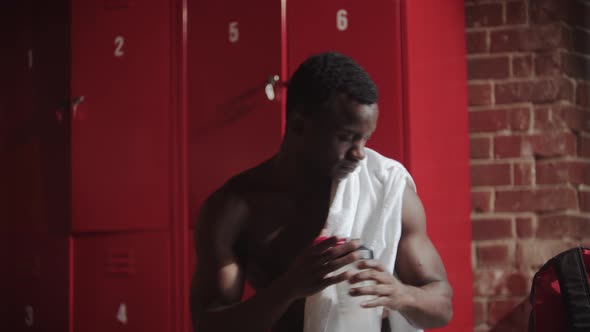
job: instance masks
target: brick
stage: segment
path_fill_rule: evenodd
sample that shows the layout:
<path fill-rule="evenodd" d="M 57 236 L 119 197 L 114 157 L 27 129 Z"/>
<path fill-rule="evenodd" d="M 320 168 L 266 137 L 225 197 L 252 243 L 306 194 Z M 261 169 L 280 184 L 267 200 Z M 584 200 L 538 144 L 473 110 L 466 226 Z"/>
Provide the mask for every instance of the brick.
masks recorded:
<path fill-rule="evenodd" d="M 534 226 L 534 222 L 533 217 L 517 217 L 515 220 L 516 230 L 516 234 L 518 238 L 531 238 L 534 234 L 535 231 Z"/>
<path fill-rule="evenodd" d="M 507 110 L 508 116 L 509 129 L 516 130 L 527 130 L 529 127 L 531 119 L 531 110 L 528 108 L 515 108 Z"/>
<path fill-rule="evenodd" d="M 530 311 L 530 307 L 525 296 L 520 299 L 498 299 L 490 300 L 488 306 L 488 319 L 487 323 L 492 326 L 494 326 L 493 331 L 503 331 L 507 332 L 518 331 L 526 331 L 528 326 L 528 322 Z"/>
<path fill-rule="evenodd" d="M 496 83 L 495 90 L 495 98 L 496 104 L 517 103 L 522 102 L 545 103 L 560 100 L 569 100 L 573 101 L 573 83 L 564 78 L 554 77 L 556 78 L 547 78 L 540 80 L 530 81 L 512 82 Z"/>
<path fill-rule="evenodd" d="M 490 35 L 490 52 L 505 52 L 526 51 L 523 47 L 523 41 L 526 30 L 521 28 L 516 29 L 509 29 L 496 31 L 492 31 Z"/>
<path fill-rule="evenodd" d="M 531 240 L 522 240 L 516 243 L 515 259 L 516 267 L 519 269 L 528 269 L 537 270 L 548 260 L 559 253 L 578 245 L 572 240 L 565 240 L 561 239 L 555 240 L 549 240 L 533 239 Z"/>
<path fill-rule="evenodd" d="M 527 22 L 526 9 L 524 1 L 516 1 L 512 2 L 506 2 L 506 24 L 526 24 Z"/>
<path fill-rule="evenodd" d="M 561 1 L 549 0 L 535 0 L 531 12 L 533 22 L 540 23 L 546 23 L 550 22 L 563 21 L 567 22 L 571 25 L 580 25 L 584 24 L 584 6 L 580 1 L 572 0 Z"/>
<path fill-rule="evenodd" d="M 547 132 L 543 134 L 527 136 L 523 139 L 523 144 L 522 149 L 525 153 L 530 152 L 530 155 L 541 158 L 568 155 L 575 155 L 576 145 L 576 140 L 574 135 L 569 132 Z"/>
<path fill-rule="evenodd" d="M 475 296 L 487 297 L 508 296 L 522 296 L 527 294 L 529 290 L 528 274 L 524 272 L 505 270 L 507 269 L 487 269 L 485 270 L 474 271 L 473 292 Z"/>
<path fill-rule="evenodd" d="M 590 131 L 590 110 L 586 110 L 583 108 L 568 106 L 559 106 L 553 108 L 553 116 L 557 122 L 561 123 L 562 127 L 566 127 L 575 131 Z"/>
<path fill-rule="evenodd" d="M 587 108 L 590 108 L 590 83 L 588 82 L 578 82 L 576 89 L 576 104 Z"/>
<path fill-rule="evenodd" d="M 496 194 L 494 210 L 498 212 L 544 212 L 567 209 L 576 209 L 577 205 L 576 198 L 577 194 L 575 189 L 567 187 L 556 187 L 554 188 L 530 189 L 510 189 L 496 190 Z"/>
<path fill-rule="evenodd" d="M 491 3 L 489 4 L 483 4 L 469 5 L 465 7 L 466 28 L 472 28 L 498 26 L 503 24 L 503 5 L 500 3 Z"/>
<path fill-rule="evenodd" d="M 552 112 L 551 107 L 542 106 L 536 107 L 533 111 L 534 117 L 534 121 L 533 128 L 539 130 L 550 130 L 563 129 L 563 127 L 553 121 Z"/>
<path fill-rule="evenodd" d="M 590 78 L 590 61 L 588 58 L 578 54 L 570 53 L 565 53 L 563 60 L 563 72 L 568 76 L 574 78 L 583 80 Z"/>
<path fill-rule="evenodd" d="M 554 23 L 534 25 L 528 30 L 526 30 L 522 39 L 522 49 L 529 51 L 547 51 L 562 48 L 568 49 L 572 47 L 573 41 L 572 32 L 566 27 L 559 22 L 554 22 Z"/>
<path fill-rule="evenodd" d="M 573 43 L 572 33 L 566 28 L 559 23 L 549 23 L 551 24 L 534 25 L 531 27 L 523 27 L 504 29 L 490 32 L 490 52 L 496 53 L 499 52 L 516 52 L 539 51 L 545 51 L 554 50 L 560 48 L 570 48 Z"/>
<path fill-rule="evenodd" d="M 590 238 L 590 217 L 570 215 L 558 215 L 554 216 L 545 216 L 539 217 L 539 222 L 536 237 L 539 239 L 560 239 L 567 237 L 580 240 Z"/>
<path fill-rule="evenodd" d="M 508 239 L 513 238 L 512 223 L 512 218 L 478 218 L 473 220 L 472 221 L 472 240 L 476 241 L 483 240 L 487 240 Z"/>
<path fill-rule="evenodd" d="M 509 77 L 509 60 L 508 56 L 496 56 L 492 57 L 487 57 L 469 58 L 467 63 L 468 67 L 468 77 L 470 80 L 477 79 L 500 79 Z"/>
<path fill-rule="evenodd" d="M 590 157 L 590 137 L 581 135 L 579 136 L 578 137 L 578 156 L 585 157 Z"/>
<path fill-rule="evenodd" d="M 476 247 L 477 267 L 498 267 L 510 265 L 512 264 L 512 254 L 509 244 L 494 244 L 490 245 L 477 245 Z"/>
<path fill-rule="evenodd" d="M 563 79 L 561 82 L 559 97 L 560 100 L 569 101 L 574 102 L 574 88 L 575 90 L 574 82 L 568 79 Z"/>
<path fill-rule="evenodd" d="M 530 77 L 533 72 L 533 64 L 532 55 L 526 55 L 522 56 L 516 55 L 512 57 L 512 77 Z"/>
<path fill-rule="evenodd" d="M 485 31 L 471 31 L 466 33 L 466 45 L 468 54 L 487 53 L 489 50 L 487 32 Z"/>
<path fill-rule="evenodd" d="M 574 135 L 569 132 L 547 132 L 543 134 L 527 136 L 523 139 L 523 149 L 531 151 L 532 155 L 539 157 L 549 157 L 567 155 L 574 155 L 576 148 L 576 140 Z"/>
<path fill-rule="evenodd" d="M 494 140 L 494 154 L 495 158 L 540 157 L 552 157 L 568 155 L 575 155 L 576 151 L 576 138 L 572 133 L 566 132 L 559 132 L 548 132 L 541 135 L 524 135 L 502 136 L 496 136 Z"/>
<path fill-rule="evenodd" d="M 590 54 L 590 32 L 577 28 L 573 30 L 573 47 L 574 51 L 581 53 L 588 54 Z"/>
<path fill-rule="evenodd" d="M 531 154 L 525 154 L 529 151 L 523 151 L 523 136 L 519 135 L 513 136 L 498 136 L 494 138 L 494 154 L 495 158 L 515 158 L 523 156 L 528 156 Z"/>
<path fill-rule="evenodd" d="M 507 163 L 501 164 L 481 164 L 471 165 L 471 186 L 486 186 L 511 185 L 511 165 Z"/>
<path fill-rule="evenodd" d="M 492 85 L 489 83 L 480 83 L 476 84 L 472 83 L 469 86 L 469 105 L 472 106 L 484 105 L 488 105 L 492 104 Z"/>
<path fill-rule="evenodd" d="M 579 200 L 580 210 L 586 212 L 590 212 L 590 191 L 579 190 Z"/>
<path fill-rule="evenodd" d="M 590 184 L 590 162 L 578 161 L 548 161 L 537 163 L 536 170 L 536 184 L 565 184 L 569 183 L 574 184 Z"/>
<path fill-rule="evenodd" d="M 473 303 L 473 313 L 474 325 L 478 325 L 484 323 L 486 319 L 486 313 L 487 307 L 486 309 L 486 304 L 484 301 L 480 301 L 474 300 Z"/>
<path fill-rule="evenodd" d="M 491 159 L 492 155 L 492 137 L 470 137 L 470 159 Z"/>
<path fill-rule="evenodd" d="M 517 162 L 513 164 L 513 184 L 522 186 L 523 185 L 532 185 L 535 172 L 534 165 L 532 162 Z"/>
<path fill-rule="evenodd" d="M 477 191 L 472 189 L 471 194 L 471 204 L 473 212 L 487 212 L 491 211 L 492 203 L 492 190 L 481 190 Z"/>
<path fill-rule="evenodd" d="M 535 57 L 535 74 L 538 76 L 550 76 L 561 75 L 561 67 L 562 61 L 561 52 L 557 51 L 553 51 L 555 52 L 537 54 Z"/>
<path fill-rule="evenodd" d="M 566 105 L 555 105 L 552 109 L 547 107 L 539 107 L 534 110 L 535 118 L 534 128 L 541 130 L 557 130 L 570 129 L 574 131 L 590 131 L 590 112 L 578 107 Z"/>
<path fill-rule="evenodd" d="M 510 109 L 500 109 L 477 111 L 469 112 L 470 131 L 475 132 L 492 132 L 511 129 L 514 130 L 524 130 L 528 129 L 530 120 L 530 110 L 527 108 L 514 108 Z"/>

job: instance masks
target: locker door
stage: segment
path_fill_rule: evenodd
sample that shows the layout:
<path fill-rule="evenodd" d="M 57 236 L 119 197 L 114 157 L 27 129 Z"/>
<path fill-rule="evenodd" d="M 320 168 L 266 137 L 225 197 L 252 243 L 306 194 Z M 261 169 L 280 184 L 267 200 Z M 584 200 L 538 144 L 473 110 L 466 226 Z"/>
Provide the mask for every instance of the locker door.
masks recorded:
<path fill-rule="evenodd" d="M 0 38 L 3 42 L 2 60 L 0 64 L 0 139 L 0 182 L 3 186 L 0 190 L 0 210 L 4 219 L 0 226 L 0 229 L 12 231 L 29 231 L 42 229 L 42 210 L 39 171 L 39 157 L 38 120 L 35 115 L 33 80 L 34 50 L 33 43 L 33 23 L 32 4 L 30 0 L 23 1 L 3 1 L 0 5 L 0 11 L 3 15 L 0 32 Z"/>
<path fill-rule="evenodd" d="M 74 240 L 74 332 L 128 331 L 170 331 L 170 312 L 171 304 L 169 246 L 169 232 L 151 232 L 147 233 L 92 236 L 81 237 Z"/>
<path fill-rule="evenodd" d="M 3 273 L 1 291 L 4 296 L 0 297 L 1 304 L 0 308 L 6 306 L 7 320 L 2 319 L 2 331 L 68 331 L 69 297 L 69 239 L 65 237 L 52 236 L 45 233 L 38 233 L 28 232 L 22 233 L 2 234 L 0 260 L 3 266 L 7 267 Z"/>
<path fill-rule="evenodd" d="M 170 77 L 170 5 L 169 1 L 147 0 L 142 1 L 120 0 L 74 0 L 71 4 L 71 90 L 72 94 L 71 129 L 72 229 L 76 231 L 145 229 L 162 229 L 168 226 L 169 205 L 170 147 L 169 131 Z"/>
<path fill-rule="evenodd" d="M 403 154 L 403 123 L 401 97 L 401 75 L 399 2 L 395 0 L 379 0 L 371 1 L 370 5 L 362 1 L 344 0 L 329 0 L 323 1 L 300 0 L 287 2 L 288 71 L 291 76 L 299 64 L 312 54 L 328 51 L 336 51 L 350 56 L 366 69 L 377 85 L 380 97 L 379 104 L 380 110 L 378 128 L 367 145 L 385 155 L 401 161 Z"/>
<path fill-rule="evenodd" d="M 5 267 L 0 288 L 2 294 L 0 308 L 5 315 L 2 320 L 2 330 L 11 331 L 41 331 L 36 316 L 41 307 L 40 276 L 39 272 L 40 256 L 33 233 L 2 233 L 0 259 L 1 263 Z"/>
<path fill-rule="evenodd" d="M 233 175 L 257 164 L 269 157 L 278 149 L 281 137 L 281 92 L 278 86 L 267 85 L 267 80 L 281 73 L 281 14 L 280 1 L 271 0 L 243 1 L 220 0 L 216 1 L 193 1 L 188 3 L 188 85 L 189 187 L 190 219 L 194 222 L 197 211 L 204 198 L 220 186 Z"/>
<path fill-rule="evenodd" d="M 38 271 L 40 283 L 40 306 L 35 312 L 35 319 L 39 327 L 40 331 L 70 331 L 70 300 L 71 290 L 70 286 L 72 281 L 70 275 L 71 237 L 63 235 L 40 234 L 38 244 L 38 255 L 40 259 L 35 267 Z"/>

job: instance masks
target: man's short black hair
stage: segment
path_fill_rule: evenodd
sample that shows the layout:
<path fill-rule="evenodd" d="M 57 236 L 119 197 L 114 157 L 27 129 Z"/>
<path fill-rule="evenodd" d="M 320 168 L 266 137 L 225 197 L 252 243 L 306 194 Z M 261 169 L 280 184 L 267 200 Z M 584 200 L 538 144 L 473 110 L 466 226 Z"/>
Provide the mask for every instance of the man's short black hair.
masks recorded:
<path fill-rule="evenodd" d="M 311 56 L 301 64 L 292 76 L 288 84 L 287 97 L 287 120 L 291 117 L 295 107 L 300 106 L 305 116 L 320 109 L 336 95 L 344 94 L 361 104 L 368 105 L 377 103 L 378 97 L 377 87 L 368 74 L 361 66 L 348 56 L 334 52 L 327 52 Z"/>

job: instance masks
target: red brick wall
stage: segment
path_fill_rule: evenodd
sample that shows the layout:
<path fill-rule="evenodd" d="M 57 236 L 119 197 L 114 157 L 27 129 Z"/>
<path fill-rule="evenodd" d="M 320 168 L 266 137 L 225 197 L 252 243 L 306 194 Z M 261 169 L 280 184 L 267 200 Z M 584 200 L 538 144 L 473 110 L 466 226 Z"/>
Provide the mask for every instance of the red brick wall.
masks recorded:
<path fill-rule="evenodd" d="M 570 247 L 580 244 L 590 246 L 590 1 L 575 0 L 466 0 L 466 32 L 468 56 L 472 197 L 474 296 L 475 331 L 525 331 L 528 317 L 527 299 L 533 274 L 550 257 Z"/>

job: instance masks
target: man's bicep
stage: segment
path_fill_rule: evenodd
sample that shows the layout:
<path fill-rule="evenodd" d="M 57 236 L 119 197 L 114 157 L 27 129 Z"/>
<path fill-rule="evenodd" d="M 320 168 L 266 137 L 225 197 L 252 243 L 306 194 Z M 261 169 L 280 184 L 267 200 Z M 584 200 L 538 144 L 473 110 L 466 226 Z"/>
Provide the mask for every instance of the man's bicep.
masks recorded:
<path fill-rule="evenodd" d="M 417 195 L 411 188 L 407 187 L 404 193 L 402 208 L 402 233 L 398 249 L 396 264 L 396 273 L 402 282 L 418 287 L 436 281 L 446 281 L 446 272 L 443 264 L 441 258 L 426 232 L 426 219 L 423 206 Z"/>
<path fill-rule="evenodd" d="M 193 311 L 203 311 L 231 305 L 240 301 L 244 282 L 243 272 L 238 263 L 233 251 L 233 247 L 239 233 L 241 222 L 243 218 L 243 210 L 239 203 L 232 199 L 215 193 L 203 206 L 195 227 L 194 237 L 196 254 L 196 268 L 191 293 L 191 302 L 193 306 Z"/>

